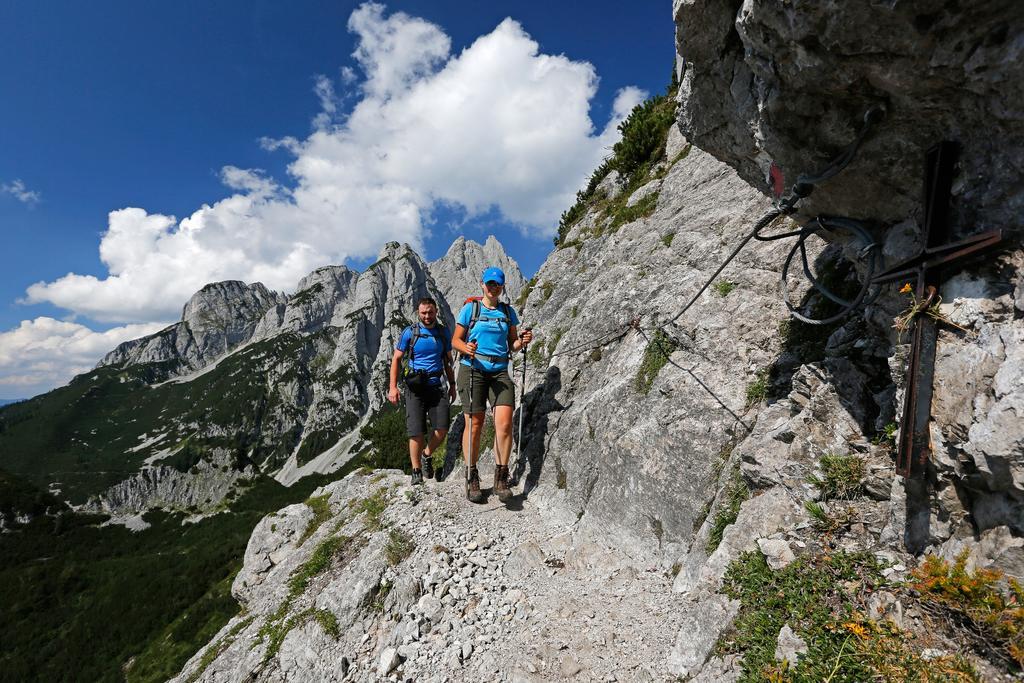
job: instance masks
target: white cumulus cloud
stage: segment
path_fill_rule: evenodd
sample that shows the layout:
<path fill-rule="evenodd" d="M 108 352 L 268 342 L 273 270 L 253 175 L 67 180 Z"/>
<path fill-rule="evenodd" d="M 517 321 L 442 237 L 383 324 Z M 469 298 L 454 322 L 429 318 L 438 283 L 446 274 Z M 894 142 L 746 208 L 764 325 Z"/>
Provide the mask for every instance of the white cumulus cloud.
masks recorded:
<path fill-rule="evenodd" d="M 34 205 L 41 201 L 41 196 L 39 192 L 28 190 L 24 183 L 21 179 L 15 179 L 10 182 L 0 184 L 0 193 L 9 194 L 19 201 L 29 205 Z"/>
<path fill-rule="evenodd" d="M 62 321 L 47 317 L 39 317 L 30 321 L 22 321 L 18 327 L 0 334 L 0 394 L 25 398 L 65 383 L 75 375 L 91 369 L 104 354 L 123 342 L 153 333 L 166 325 L 162 323 L 126 325 L 99 332 L 94 331 L 80 324 Z"/>
<path fill-rule="evenodd" d="M 353 66 L 339 69 L 337 81 L 347 95 L 339 97 L 332 79 L 315 76 L 314 91 L 321 104 L 309 137 L 261 141 L 263 148 L 292 154 L 288 181 L 275 180 L 256 170 L 224 166 L 221 180 L 234 193 L 181 219 L 131 207 L 111 211 L 99 254 L 109 273 L 103 277 L 70 273 L 54 281 L 33 283 L 27 290 L 26 303 L 48 302 L 99 321 L 140 322 L 174 319 L 189 296 L 208 282 L 226 279 L 259 281 L 276 290 L 291 290 L 302 276 L 321 265 L 374 256 L 386 240 L 399 240 L 420 248 L 437 206 L 461 206 L 471 216 L 497 209 L 515 228 L 543 237 L 552 235 L 561 212 L 571 204 L 576 191 L 618 138 L 617 125 L 646 94 L 633 86 L 618 92 L 611 116 L 599 126 L 590 118 L 590 106 L 599 81 L 593 65 L 562 55 L 544 54 L 520 24 L 509 18 L 457 54 L 451 54 L 451 40 L 438 25 L 401 13 L 388 14 L 382 5 L 367 2 L 352 13 L 347 27 L 358 37 Z M 354 92 L 351 108 L 342 106 Z"/>

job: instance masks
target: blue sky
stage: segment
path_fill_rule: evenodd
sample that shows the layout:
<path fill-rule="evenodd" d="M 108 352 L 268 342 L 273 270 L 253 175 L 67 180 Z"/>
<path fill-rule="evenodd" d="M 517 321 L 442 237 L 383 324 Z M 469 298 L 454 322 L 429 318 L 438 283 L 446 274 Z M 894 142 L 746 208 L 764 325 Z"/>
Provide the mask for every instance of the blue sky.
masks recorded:
<path fill-rule="evenodd" d="M 172 321 L 199 280 L 237 278 L 288 290 L 310 268 L 333 261 L 365 266 L 387 238 L 418 243 L 428 259 L 438 258 L 457 235 L 480 240 L 494 232 L 529 276 L 547 256 L 558 214 L 614 136 L 614 125 L 643 94 L 663 92 L 673 65 L 673 29 L 669 2 L 396 2 L 380 6 L 345 2 L 41 2 L 0 4 L 0 228 L 6 247 L 0 255 L 0 398 L 24 397 L 62 383 L 124 339 L 139 336 Z"/>

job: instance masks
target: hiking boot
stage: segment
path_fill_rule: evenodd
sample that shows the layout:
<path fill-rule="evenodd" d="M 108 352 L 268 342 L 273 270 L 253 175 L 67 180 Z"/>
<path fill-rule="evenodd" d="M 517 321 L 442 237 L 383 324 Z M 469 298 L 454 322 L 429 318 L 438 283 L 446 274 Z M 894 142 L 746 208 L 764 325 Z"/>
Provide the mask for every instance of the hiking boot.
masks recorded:
<path fill-rule="evenodd" d="M 507 502 L 513 495 L 508 483 L 508 478 L 509 470 L 507 465 L 496 465 L 494 477 L 494 490 L 501 502 Z"/>
<path fill-rule="evenodd" d="M 468 500 L 474 503 L 484 503 L 484 495 L 480 487 L 479 473 L 476 467 L 472 467 L 469 471 L 469 475 L 466 484 L 466 491 Z"/>
<path fill-rule="evenodd" d="M 421 470 L 413 470 L 411 476 L 411 485 L 423 485 L 423 475 Z"/>
<path fill-rule="evenodd" d="M 429 480 L 434 479 L 434 468 L 433 468 L 431 455 L 424 453 L 421 459 L 423 479 Z"/>

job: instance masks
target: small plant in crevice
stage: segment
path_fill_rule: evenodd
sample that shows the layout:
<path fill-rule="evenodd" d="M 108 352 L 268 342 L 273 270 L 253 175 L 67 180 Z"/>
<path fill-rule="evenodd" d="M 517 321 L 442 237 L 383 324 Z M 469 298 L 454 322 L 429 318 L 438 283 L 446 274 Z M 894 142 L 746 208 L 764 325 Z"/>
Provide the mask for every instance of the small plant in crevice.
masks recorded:
<path fill-rule="evenodd" d="M 898 339 L 902 340 L 903 334 L 909 330 L 917 316 L 926 315 L 941 323 L 957 329 L 963 332 L 969 332 L 969 330 L 955 323 L 941 311 L 941 297 L 937 295 L 933 301 L 923 300 L 918 300 L 911 285 L 907 283 L 900 289 L 900 293 L 909 295 L 910 302 L 908 308 L 901 312 L 894 320 L 893 328 L 897 331 Z"/>
<path fill-rule="evenodd" d="M 712 286 L 713 291 L 719 296 L 724 298 L 737 287 L 737 283 L 727 280 L 717 280 Z"/>
<path fill-rule="evenodd" d="M 716 550 L 721 543 L 726 528 L 736 522 L 743 502 L 750 498 L 750 491 L 742 476 L 739 466 L 735 465 L 727 483 L 719 498 L 718 505 L 704 550 L 710 555 Z"/>
<path fill-rule="evenodd" d="M 393 587 L 392 583 L 388 581 L 381 581 L 374 590 L 371 595 L 369 601 L 369 610 L 382 614 L 385 610 L 385 606 L 386 600 Z"/>
<path fill-rule="evenodd" d="M 527 352 L 527 361 L 534 367 L 538 369 L 544 369 L 547 365 L 547 358 L 545 354 L 544 347 L 536 338 L 533 343 L 529 345 Z"/>
<path fill-rule="evenodd" d="M 365 516 L 365 524 L 367 529 L 372 532 L 381 529 L 383 526 L 382 516 L 388 505 L 388 496 L 387 489 L 382 487 L 366 498 L 356 501 L 352 503 L 355 508 L 357 513 L 363 513 Z"/>
<path fill-rule="evenodd" d="M 333 613 L 327 610 L 322 609 L 318 609 L 313 611 L 313 617 L 321 627 L 324 632 L 334 640 L 338 640 L 341 634 L 339 621 Z"/>
<path fill-rule="evenodd" d="M 549 281 L 545 281 L 541 286 L 542 296 L 542 302 L 549 300 L 553 293 L 555 286 L 553 282 Z"/>
<path fill-rule="evenodd" d="M 607 215 L 610 219 L 605 230 L 614 232 L 623 225 L 644 218 L 651 216 L 656 208 L 659 192 L 655 191 L 648 194 L 631 206 L 624 200 L 615 202 L 608 210 Z"/>
<path fill-rule="evenodd" d="M 660 371 L 668 361 L 672 353 L 678 348 L 678 344 L 660 329 L 658 329 L 646 348 L 639 368 L 633 382 L 634 389 L 639 393 L 646 395 L 650 390 Z"/>
<path fill-rule="evenodd" d="M 819 464 L 822 472 L 821 476 L 811 475 L 807 480 L 818 488 L 823 499 L 839 499 L 848 500 L 856 497 L 863 492 L 863 482 L 865 474 L 865 464 L 862 458 L 851 455 L 843 456 L 831 454 L 826 454 L 821 457 Z"/>
<path fill-rule="evenodd" d="M 695 532 L 701 528 L 709 515 L 714 503 L 714 499 L 709 499 L 702 507 L 693 521 L 693 531 Z"/>
<path fill-rule="evenodd" d="M 812 519 L 812 524 L 815 529 L 821 533 L 831 533 L 837 530 L 843 526 L 843 521 L 829 515 L 822 504 L 815 501 L 805 501 L 804 507 Z"/>
<path fill-rule="evenodd" d="M 329 495 L 322 495 L 324 496 L 311 497 L 305 501 L 305 505 L 313 511 L 313 516 L 297 542 L 299 547 L 311 536 L 315 533 L 324 522 L 331 517 L 331 512 L 329 502 Z"/>
<path fill-rule="evenodd" d="M 896 442 L 896 436 L 898 428 L 895 422 L 888 422 L 872 439 L 872 443 L 876 445 L 880 445 L 890 449 L 895 448 Z"/>
<path fill-rule="evenodd" d="M 392 566 L 396 566 L 409 556 L 414 550 L 416 546 L 410 536 L 400 529 L 391 529 L 384 550 L 387 563 Z"/>
<path fill-rule="evenodd" d="M 517 309 L 521 309 L 525 304 L 530 294 L 537 284 L 537 277 L 533 276 L 527 281 L 520 293 L 515 303 Z"/>
<path fill-rule="evenodd" d="M 554 353 L 557 346 L 564 334 L 564 330 L 561 328 L 556 328 L 546 343 L 547 355 L 550 358 Z"/>
<path fill-rule="evenodd" d="M 747 385 L 745 392 L 745 407 L 749 408 L 765 400 L 767 396 L 768 390 L 770 383 L 768 370 L 761 370 L 756 374 L 754 379 Z"/>

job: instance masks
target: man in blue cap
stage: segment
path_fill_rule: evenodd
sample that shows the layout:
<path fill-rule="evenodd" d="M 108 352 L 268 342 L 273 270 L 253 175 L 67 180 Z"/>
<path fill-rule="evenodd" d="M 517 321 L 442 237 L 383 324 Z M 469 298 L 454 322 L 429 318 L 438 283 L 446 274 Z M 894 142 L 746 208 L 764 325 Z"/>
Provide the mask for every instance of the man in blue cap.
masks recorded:
<path fill-rule="evenodd" d="M 515 311 L 509 304 L 499 301 L 505 286 L 505 276 L 501 268 L 489 267 L 483 273 L 481 279 L 483 297 L 465 304 L 458 316 L 452 343 L 453 348 L 462 354 L 457 384 L 466 416 L 466 425 L 463 448 L 467 471 L 466 490 L 469 501 L 480 503 L 484 501 L 476 464 L 479 456 L 481 434 L 488 401 L 494 408 L 495 436 L 495 460 L 494 491 L 504 503 L 513 495 L 508 485 L 508 462 L 512 447 L 512 420 L 515 404 L 515 388 L 508 371 L 510 355 L 526 346 L 532 339 L 532 333 L 527 329 L 520 338 L 517 328 L 519 321 Z"/>

